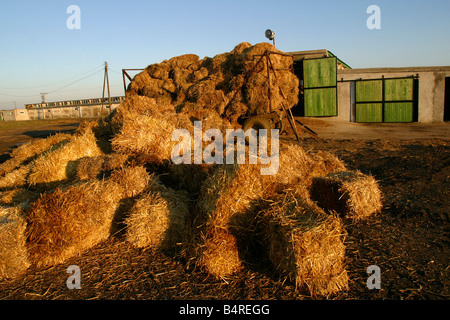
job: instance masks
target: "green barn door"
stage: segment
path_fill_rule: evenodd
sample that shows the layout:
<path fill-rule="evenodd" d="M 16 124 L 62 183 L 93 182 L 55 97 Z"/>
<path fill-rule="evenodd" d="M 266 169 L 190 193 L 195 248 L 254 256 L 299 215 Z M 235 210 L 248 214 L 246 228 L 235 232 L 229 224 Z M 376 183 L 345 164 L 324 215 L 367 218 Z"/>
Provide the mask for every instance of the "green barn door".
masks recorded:
<path fill-rule="evenodd" d="M 304 100 L 305 112 L 305 116 L 337 116 L 337 91 L 336 76 L 337 62 L 335 57 L 329 57 L 331 58 L 309 59 L 303 60 Z"/>
<path fill-rule="evenodd" d="M 366 80 L 364 81 L 357 81 L 355 86 L 356 96 L 356 122 L 383 122 L 383 85 L 382 80 Z"/>
<path fill-rule="evenodd" d="M 384 79 L 370 80 L 360 80 L 356 81 L 356 122 L 412 122 L 414 111 L 414 80 L 411 76 L 407 78 Z"/>
<path fill-rule="evenodd" d="M 405 78 L 401 79 L 384 79 L 384 96 L 385 100 L 384 111 L 384 122 L 413 122 L 413 78 Z"/>

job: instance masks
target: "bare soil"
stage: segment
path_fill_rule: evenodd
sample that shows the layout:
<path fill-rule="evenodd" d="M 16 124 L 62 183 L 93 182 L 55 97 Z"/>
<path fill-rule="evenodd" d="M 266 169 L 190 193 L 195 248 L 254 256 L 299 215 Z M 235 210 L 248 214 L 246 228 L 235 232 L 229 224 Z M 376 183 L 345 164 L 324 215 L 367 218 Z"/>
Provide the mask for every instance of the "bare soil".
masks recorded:
<path fill-rule="evenodd" d="M 445 138 L 446 127 L 442 127 L 444 138 L 425 137 L 419 138 L 397 139 L 394 131 L 389 133 L 389 138 L 373 135 L 363 139 L 340 138 L 337 131 L 331 140 L 324 133 L 321 139 L 315 139 L 303 133 L 301 143 L 308 150 L 325 150 L 333 152 L 346 163 L 349 169 L 356 169 L 375 176 L 383 193 L 384 208 L 382 212 L 360 222 L 344 221 L 348 234 L 345 241 L 350 290 L 327 298 L 332 299 L 446 299 L 450 298 L 450 141 L 450 136 Z M 281 281 L 276 275 L 266 258 L 262 256 L 247 264 L 243 271 L 226 279 L 218 280 L 200 271 L 187 269 L 185 261 L 175 254 L 136 249 L 124 242 L 121 236 L 117 235 L 61 265 L 48 268 L 31 268 L 20 279 L 0 281 L 0 299 L 214 299 L 274 299 L 278 300 L 311 299 L 307 291 L 295 290 L 292 283 Z M 65 271 L 69 265 L 78 265 L 81 270 L 81 290 L 70 290 L 65 286 L 68 275 Z M 366 268 L 371 265 L 378 265 L 381 270 L 381 289 L 368 290 L 366 283 L 367 277 Z M 312 123 L 311 128 L 323 133 L 335 125 Z"/>
<path fill-rule="evenodd" d="M 88 121 L 89 119 L 84 120 L 76 119 L 57 119 L 53 120 L 40 120 L 18 121 L 0 121 L 0 162 L 3 162 L 9 158 L 10 149 L 27 142 L 35 138 L 44 138 L 57 132 L 66 133 L 72 133 L 79 125 L 81 121 Z"/>

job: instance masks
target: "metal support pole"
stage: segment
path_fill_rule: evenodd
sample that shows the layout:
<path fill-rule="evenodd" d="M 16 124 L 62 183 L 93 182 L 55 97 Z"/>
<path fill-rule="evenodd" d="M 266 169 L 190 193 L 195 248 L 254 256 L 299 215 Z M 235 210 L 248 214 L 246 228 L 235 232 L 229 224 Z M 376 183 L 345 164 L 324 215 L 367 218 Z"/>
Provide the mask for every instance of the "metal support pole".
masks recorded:
<path fill-rule="evenodd" d="M 102 95 L 102 99 L 100 118 L 103 119 L 103 115 L 104 101 L 105 92 L 106 78 L 106 71 L 104 74 L 103 91 Z"/>
<path fill-rule="evenodd" d="M 273 112 L 272 111 L 271 96 L 271 90 L 270 75 L 269 60 L 270 60 L 268 51 L 266 50 L 264 55 L 266 58 L 267 75 L 268 87 L 268 95 L 269 113 Z"/>

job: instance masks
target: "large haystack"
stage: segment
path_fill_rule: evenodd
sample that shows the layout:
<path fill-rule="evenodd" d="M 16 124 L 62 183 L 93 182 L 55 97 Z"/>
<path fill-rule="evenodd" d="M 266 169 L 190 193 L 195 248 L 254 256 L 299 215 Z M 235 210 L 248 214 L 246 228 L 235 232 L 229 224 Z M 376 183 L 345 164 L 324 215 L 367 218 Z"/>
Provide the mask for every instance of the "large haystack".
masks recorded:
<path fill-rule="evenodd" d="M 157 163 L 170 162 L 171 152 L 178 142 L 171 139 L 173 132 L 177 129 L 186 129 L 193 136 L 193 121 L 202 120 L 202 132 L 211 128 L 218 129 L 224 134 L 226 129 L 232 128 L 238 118 L 245 115 L 255 115 L 261 113 L 269 113 L 268 87 L 270 83 L 266 80 L 268 63 L 259 59 L 267 50 L 271 52 L 270 57 L 274 71 L 270 79 L 271 99 L 270 105 L 273 110 L 281 110 L 282 106 L 289 108 L 295 105 L 298 99 L 298 79 L 292 71 L 292 57 L 285 55 L 266 42 L 252 46 L 247 43 L 242 43 L 234 48 L 231 52 L 200 60 L 195 54 L 184 55 L 149 66 L 135 77 L 128 87 L 127 97 L 111 118 L 111 125 L 114 136 L 111 141 L 113 150 L 119 153 L 130 155 L 142 162 L 153 162 Z M 288 97 L 287 101 L 281 95 L 281 91 Z"/>
<path fill-rule="evenodd" d="M 378 184 L 373 176 L 365 175 L 360 172 L 347 172 L 335 172 L 322 177 L 318 177 L 314 178 L 311 188 L 311 198 L 316 201 L 319 206 L 329 211 L 334 211 L 339 213 L 343 216 L 356 220 L 364 218 L 380 211 L 382 207 L 381 194 Z"/>
<path fill-rule="evenodd" d="M 269 252 L 269 257 L 278 272 L 292 281 L 300 288 L 307 288 L 312 296 L 320 295 L 324 296 L 348 289 L 348 278 L 345 268 L 345 247 L 343 243 L 345 233 L 342 222 L 339 217 L 327 214 L 312 202 L 293 194 L 285 193 L 273 197 L 268 204 L 268 208 L 264 210 L 261 219 L 263 239 Z"/>
<path fill-rule="evenodd" d="M 24 272 L 29 266 L 27 251 L 25 244 L 26 239 L 25 234 L 26 222 L 20 209 L 14 208 L 13 207 L 7 208 L 0 207 L 0 280 L 6 278 L 13 278 Z"/>
<path fill-rule="evenodd" d="M 244 42 L 235 47 L 231 52 L 217 55 L 212 58 L 206 57 L 200 60 L 198 56 L 190 54 L 177 57 L 149 66 L 135 77 L 128 87 L 127 94 L 135 94 L 149 97 L 154 99 L 158 105 L 172 105 L 174 110 L 185 112 L 198 120 L 203 120 L 209 117 L 214 113 L 233 122 L 240 116 L 271 112 L 269 105 L 274 110 L 281 110 L 283 103 L 286 108 L 290 108 L 298 102 L 298 80 L 291 69 L 293 61 L 291 57 L 286 55 L 268 43 L 261 43 L 254 45 Z M 275 74 L 270 67 L 271 74 L 270 83 L 267 79 L 268 65 L 266 59 L 258 62 L 267 49 L 271 54 L 270 58 Z M 271 99 L 269 104 L 268 92 L 269 84 L 271 91 Z M 282 96 L 281 90 L 287 98 L 287 102 Z"/>

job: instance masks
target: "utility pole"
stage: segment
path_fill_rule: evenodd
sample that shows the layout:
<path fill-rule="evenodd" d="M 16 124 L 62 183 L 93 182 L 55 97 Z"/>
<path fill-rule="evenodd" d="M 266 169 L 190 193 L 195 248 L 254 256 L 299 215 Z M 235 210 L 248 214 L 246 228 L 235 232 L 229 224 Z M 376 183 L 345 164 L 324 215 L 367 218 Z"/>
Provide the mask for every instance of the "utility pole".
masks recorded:
<path fill-rule="evenodd" d="M 105 64 L 105 69 L 107 84 L 108 94 L 109 110 L 109 115 L 111 112 L 111 103 L 110 88 L 109 79 L 108 70 L 108 66 L 106 61 Z"/>
<path fill-rule="evenodd" d="M 103 120 L 103 105 L 105 101 L 105 86 L 107 86 L 108 88 L 108 98 L 109 110 L 109 114 L 111 114 L 111 94 L 109 90 L 109 84 L 108 67 L 108 62 L 105 61 L 105 74 L 103 78 L 103 87 L 102 104 L 102 108 L 100 112 L 100 116 Z"/>
<path fill-rule="evenodd" d="M 105 62 L 105 70 L 104 77 L 103 90 L 102 99 L 101 114 L 101 118 L 103 118 L 103 111 L 105 92 L 105 85 L 107 85 L 108 96 L 109 110 L 109 115 L 111 112 L 111 102 L 110 89 L 108 71 L 108 65 L 106 61 Z"/>
<path fill-rule="evenodd" d="M 45 103 L 46 101 L 46 95 L 49 93 L 40 93 L 42 101 L 42 103 Z"/>

